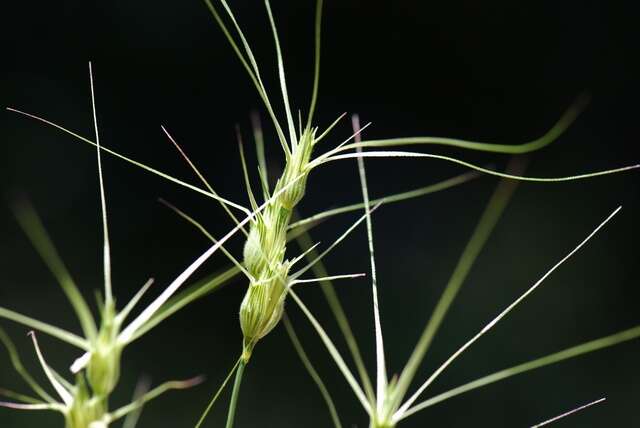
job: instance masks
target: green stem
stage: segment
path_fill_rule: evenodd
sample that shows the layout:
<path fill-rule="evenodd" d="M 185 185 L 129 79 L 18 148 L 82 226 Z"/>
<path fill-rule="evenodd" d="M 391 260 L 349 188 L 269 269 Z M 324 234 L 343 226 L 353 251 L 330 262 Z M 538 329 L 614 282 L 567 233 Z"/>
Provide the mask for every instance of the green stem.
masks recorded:
<path fill-rule="evenodd" d="M 228 382 L 233 375 L 241 360 L 241 358 L 239 358 L 215 394 L 204 411 L 196 425 L 195 428 L 200 428 L 217 399 L 226 386 Z"/>
<path fill-rule="evenodd" d="M 227 417 L 226 428 L 233 428 L 235 413 L 236 408 L 239 395 L 242 378 L 244 370 L 246 363 L 242 358 L 238 366 L 234 383 L 232 395 L 229 407 L 228 415 Z"/>

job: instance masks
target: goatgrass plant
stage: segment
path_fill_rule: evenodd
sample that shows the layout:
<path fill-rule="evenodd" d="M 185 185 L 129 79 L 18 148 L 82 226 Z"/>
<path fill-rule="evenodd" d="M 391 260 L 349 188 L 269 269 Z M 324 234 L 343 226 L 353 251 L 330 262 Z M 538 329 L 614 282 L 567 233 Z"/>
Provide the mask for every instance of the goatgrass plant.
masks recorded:
<path fill-rule="evenodd" d="M 417 371 L 450 306 L 507 203 L 517 181 L 558 182 L 590 178 L 635 169 L 638 165 L 562 177 L 525 177 L 517 164 L 501 172 L 445 155 L 388 149 L 396 146 L 419 145 L 439 145 L 493 153 L 518 155 L 541 149 L 557 139 L 576 118 L 586 102 L 581 97 L 543 137 L 526 143 L 513 145 L 494 144 L 435 137 L 398 138 L 379 140 L 362 140 L 360 134 L 365 129 L 354 116 L 352 136 L 320 154 L 315 153 L 344 114 L 322 131 L 313 122 L 319 90 L 322 0 L 316 2 L 315 35 L 315 62 L 311 101 L 304 121 L 300 112 L 296 124 L 287 88 L 284 63 L 274 17 L 269 0 L 264 2 L 275 45 L 278 78 L 285 115 L 285 123 L 280 123 L 262 79 L 261 71 L 250 46 L 233 12 L 225 0 L 220 0 L 222 15 L 210 0 L 204 1 L 250 78 L 264 104 L 274 128 L 285 161 L 283 171 L 272 187 L 266 165 L 264 136 L 258 118 L 254 117 L 253 135 L 258 162 L 258 175 L 263 203 L 259 204 L 253 189 L 240 133 L 238 139 L 249 208 L 219 195 L 164 126 L 163 130 L 205 187 L 195 186 L 100 145 L 96 129 L 95 141 L 38 116 L 15 109 L 9 109 L 57 128 L 88 144 L 146 170 L 217 201 L 235 223 L 235 227 L 219 240 L 188 214 L 168 203 L 169 207 L 204 233 L 213 245 L 191 265 L 135 320 L 121 331 L 122 312 L 117 314 L 111 291 L 108 241 L 100 159 L 98 154 L 105 239 L 105 298 L 101 305 L 102 323 L 99 331 L 89 320 L 88 311 L 74 286 L 71 293 L 67 282 L 61 281 L 80 318 L 86 338 L 80 338 L 3 309 L 0 315 L 53 335 L 83 349 L 86 353 L 73 364 L 72 371 L 85 373 L 92 394 L 107 397 L 117 382 L 121 349 L 185 305 L 214 290 L 237 274 L 242 273 L 248 281 L 247 291 L 240 305 L 240 325 L 243 336 L 240 356 L 198 422 L 199 427 L 231 378 L 235 374 L 226 427 L 233 427 L 243 374 L 257 344 L 283 320 L 295 349 L 326 400 L 335 427 L 342 426 L 328 389 L 314 368 L 285 312 L 285 304 L 289 295 L 309 319 L 370 419 L 370 427 L 391 428 L 413 413 L 456 395 L 516 374 L 640 336 L 640 326 L 498 372 L 416 404 L 424 391 L 454 360 L 535 290 L 543 280 L 583 246 L 619 209 L 615 211 L 583 241 L 533 285 L 454 353 L 407 399 Z M 408 362 L 398 376 L 388 378 L 378 298 L 371 213 L 379 205 L 425 195 L 464 183 L 482 173 L 503 178 L 488 205 Z M 375 385 L 370 379 L 344 310 L 332 285 L 333 280 L 359 277 L 363 274 L 330 275 L 321 260 L 361 223 L 366 224 L 371 262 L 372 297 L 376 352 Z M 435 159 L 460 165 L 473 171 L 440 183 L 375 200 L 369 198 L 364 162 L 367 157 L 393 158 L 400 157 Z M 343 159 L 357 159 L 363 202 L 322 212 L 301 220 L 296 210 L 306 194 L 306 184 L 312 169 Z M 353 373 L 325 331 L 294 290 L 294 284 L 319 282 L 353 357 L 359 379 Z M 308 233 L 309 229 L 328 217 L 361 209 L 365 211 L 344 233 L 319 254 Z M 223 273 L 191 286 L 180 294 L 173 295 L 199 266 L 220 249 L 234 265 Z M 223 244 L 238 232 L 244 235 L 245 242 L 241 261 L 225 249 Z M 287 255 L 287 243 L 295 238 L 304 250 L 294 258 Z M 61 382 L 42 365 L 57 391 Z M 123 311 L 126 316 L 138 299 L 137 295 Z M 292 269 L 305 258 L 309 262 L 296 270 Z M 308 270 L 314 273 L 314 278 L 301 279 Z"/>

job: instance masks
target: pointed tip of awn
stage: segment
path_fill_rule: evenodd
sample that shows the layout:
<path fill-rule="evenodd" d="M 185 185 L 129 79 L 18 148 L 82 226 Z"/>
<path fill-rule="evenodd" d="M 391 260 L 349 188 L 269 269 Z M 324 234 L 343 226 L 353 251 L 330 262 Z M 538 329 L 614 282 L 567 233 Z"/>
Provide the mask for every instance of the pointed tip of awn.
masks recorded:
<path fill-rule="evenodd" d="M 605 223 L 610 219 L 616 215 L 621 211 L 622 207 L 622 205 L 619 205 L 609 216 L 605 222 Z"/>
<path fill-rule="evenodd" d="M 161 124 L 160 127 L 163 132 L 166 136 L 172 143 L 173 144 L 181 150 L 178 145 L 176 141 L 169 132 L 165 126 Z"/>
<path fill-rule="evenodd" d="M 172 135 L 168 130 L 168 129 L 165 125 L 161 124 L 160 127 L 162 131 L 169 140 L 177 147 L 180 152 L 182 152 L 182 150 Z"/>
<path fill-rule="evenodd" d="M 606 401 L 606 396 L 599 399 L 583 405 L 563 413 L 559 415 L 545 421 L 541 423 L 531 426 L 531 428 L 539 428 L 548 425 L 566 417 L 574 414 L 593 406 Z"/>
<path fill-rule="evenodd" d="M 193 387 L 198 385 L 206 381 L 206 376 L 204 375 L 199 375 L 189 379 L 180 382 L 179 387 L 179 388 L 183 388 L 185 389 Z"/>

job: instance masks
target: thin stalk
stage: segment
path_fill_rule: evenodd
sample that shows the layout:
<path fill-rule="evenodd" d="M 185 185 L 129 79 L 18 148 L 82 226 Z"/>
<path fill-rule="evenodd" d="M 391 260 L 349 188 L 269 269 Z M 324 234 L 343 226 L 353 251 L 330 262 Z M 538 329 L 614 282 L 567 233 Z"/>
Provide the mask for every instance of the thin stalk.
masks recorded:
<path fill-rule="evenodd" d="M 487 205 L 452 274 L 422 334 L 415 347 L 413 352 L 399 378 L 397 388 L 399 392 L 396 397 L 397 403 L 399 405 L 411 383 L 419 366 L 422 362 L 429 347 L 454 300 L 499 220 L 519 182 L 504 179 L 500 182 Z M 513 158 L 506 169 L 507 173 L 522 173 L 525 167 L 524 163 Z"/>
<path fill-rule="evenodd" d="M 587 94 L 581 94 L 553 126 L 542 136 L 534 140 L 519 144 L 497 144 L 438 137 L 410 137 L 363 141 L 354 143 L 344 147 L 346 149 L 372 147 L 388 147 L 414 145 L 440 145 L 472 150 L 497 153 L 510 154 L 523 154 L 538 150 L 556 141 L 569 127 L 573 123 L 586 107 L 591 97 Z"/>
<path fill-rule="evenodd" d="M 38 253 L 58 282 L 77 315 L 85 337 L 90 340 L 96 337 L 97 329 L 90 309 L 53 243 L 36 211 L 27 200 L 22 200 L 15 203 L 13 207 L 16 219 Z M 13 319 L 15 321 L 23 323 L 23 321 Z M 32 328 L 40 329 L 40 327 L 32 326 Z M 3 316 L 1 309 L 0 316 Z"/>
<path fill-rule="evenodd" d="M 252 130 L 256 149 L 256 155 L 260 172 L 260 176 L 263 188 L 264 198 L 267 199 L 269 190 L 269 178 L 264 146 L 264 136 L 261 123 L 260 116 L 257 112 L 253 112 L 251 115 Z"/>
<path fill-rule="evenodd" d="M 93 119 L 97 157 L 98 176 L 99 180 L 100 196 L 104 243 L 103 248 L 103 261 L 105 296 L 105 305 L 110 307 L 113 303 L 111 265 L 110 244 L 109 237 L 105 194 L 102 164 L 101 158 L 100 143 L 97 119 L 94 83 L 92 67 L 92 63 L 89 61 L 89 74 L 91 98 L 91 103 Z"/>
<path fill-rule="evenodd" d="M 342 425 L 332 398 L 325 384 L 311 362 L 300 341 L 291 322 L 285 313 L 283 319 L 283 323 L 291 341 L 299 357 L 312 379 L 316 384 L 328 407 L 333 424 L 335 428 L 342 428 Z"/>
<path fill-rule="evenodd" d="M 439 394 L 412 407 L 399 418 L 400 421 L 419 411 L 464 393 L 496 382 L 523 373 L 596 351 L 638 338 L 640 338 L 640 324 L 629 329 L 568 348 L 558 352 L 498 371 Z"/>
<path fill-rule="evenodd" d="M 290 143 L 294 148 L 297 143 L 297 138 L 295 132 L 295 127 L 291 111 L 290 102 L 286 82 L 283 58 L 276 26 L 269 0 L 265 0 L 264 3 L 266 8 L 270 23 L 274 39 L 278 68 L 278 72 L 282 95 L 283 99 L 290 137 Z"/>
<path fill-rule="evenodd" d="M 367 413 L 371 415 L 373 410 L 372 407 L 373 402 L 368 402 L 362 389 L 346 364 L 343 358 L 321 325 L 294 291 L 290 288 L 289 293 L 294 300 L 308 319 L 320 337 L 331 356 L 343 375 L 345 379 L 349 384 L 358 399 Z"/>
<path fill-rule="evenodd" d="M 606 401 L 605 397 L 599 399 L 578 407 L 568 411 L 561 414 L 536 425 L 535 425 L 530 428 L 537 428 L 548 425 L 558 420 L 574 414 L 595 405 Z"/>
<path fill-rule="evenodd" d="M 321 40 L 322 14 L 323 0 L 317 0 L 316 4 L 315 27 L 315 52 L 314 73 L 314 77 L 312 95 L 306 128 L 311 128 L 316 105 L 319 85 L 321 49 Z"/>
<path fill-rule="evenodd" d="M 190 388 L 202 382 L 204 378 L 200 377 L 196 377 L 191 379 L 182 381 L 168 381 L 159 385 L 150 391 L 144 394 L 136 400 L 127 405 L 123 406 L 107 415 L 104 419 L 105 427 L 117 420 L 131 413 L 140 409 L 143 405 L 170 390 L 177 390 Z"/>
<path fill-rule="evenodd" d="M 100 149 L 104 152 L 108 153 L 113 156 L 121 159 L 142 169 L 159 176 L 167 180 L 221 202 L 229 206 L 238 209 L 247 215 L 251 214 L 249 210 L 242 206 L 198 187 L 185 182 L 179 179 L 164 173 L 147 165 L 125 156 L 100 144 Z M 97 147 L 96 143 L 62 126 L 36 115 L 18 110 L 7 106 L 6 110 L 14 112 L 46 124 L 70 135 L 83 142 Z"/>
<path fill-rule="evenodd" d="M 217 274 L 211 275 L 195 283 L 170 299 L 140 328 L 132 335 L 131 342 L 138 339 L 173 314 L 187 305 L 198 299 L 211 293 L 229 281 L 240 272 L 235 266 Z"/>
<path fill-rule="evenodd" d="M 0 396 L 4 397 L 26 404 L 55 404 L 55 400 L 49 403 L 45 403 L 42 401 L 33 397 L 28 396 L 20 393 L 2 388 L 0 388 Z"/>
<path fill-rule="evenodd" d="M 497 316 L 487 324 L 475 335 L 455 352 L 437 369 L 434 372 L 403 405 L 398 411 L 396 415 L 403 415 L 407 413 L 413 403 L 420 395 L 449 365 L 460 355 L 482 336 L 489 331 L 518 305 L 532 293 L 556 270 L 575 254 L 613 218 L 622 208 L 618 207 L 584 239 L 572 250 L 543 275 L 537 282 L 515 300 Z"/>
<path fill-rule="evenodd" d="M 145 395 L 149 391 L 150 387 L 150 379 L 143 376 L 138 382 L 135 388 L 133 396 L 132 403 L 138 400 Z M 122 428 L 136 428 L 138 422 L 142 412 L 144 406 L 140 406 L 135 410 L 128 414 L 122 424 Z"/>
<path fill-rule="evenodd" d="M 234 418 L 240 391 L 240 388 L 244 370 L 246 363 L 244 359 L 240 359 L 240 362 L 237 369 L 229 408 L 226 425 L 226 428 L 232 428 L 234 423 Z"/>
<path fill-rule="evenodd" d="M 609 222 L 622 208 L 621 206 L 615 210 L 572 250 L 550 269 L 533 285 L 522 294 L 487 324 L 477 333 L 448 358 L 422 385 L 402 406 L 398 411 L 400 415 L 404 414 L 425 389 L 461 354 L 481 337 L 490 330 L 517 306 L 532 293 L 557 269 L 561 266 L 575 254 Z"/>
<path fill-rule="evenodd" d="M 481 173 L 471 171 L 433 184 L 408 191 L 397 193 L 382 197 L 370 200 L 370 205 L 375 205 L 379 203 L 385 204 L 389 204 L 415 198 L 450 188 L 479 177 Z M 360 202 L 326 210 L 294 222 L 289 225 L 289 230 L 293 230 L 300 227 L 309 225 L 313 226 L 319 221 L 332 216 L 362 209 L 365 207 L 364 203 Z"/>
<path fill-rule="evenodd" d="M 382 411 L 383 404 L 382 400 L 385 395 L 387 387 L 387 377 L 385 360 L 384 345 L 379 309 L 376 267 L 374 251 L 372 225 L 371 217 L 369 213 L 370 209 L 370 201 L 366 176 L 366 172 L 363 158 L 358 158 L 357 161 L 365 211 L 367 213 L 366 220 L 368 247 L 370 258 L 372 285 L 372 298 L 374 317 L 374 325 L 376 345 L 376 404 L 378 413 Z M 353 130 L 356 134 L 355 139 L 356 142 L 360 142 L 360 136 L 359 132 L 360 126 L 359 115 L 352 115 L 352 122 Z M 359 153 L 362 149 L 357 149 Z"/>
<path fill-rule="evenodd" d="M 86 351 L 90 351 L 90 346 L 87 340 L 77 335 L 55 326 L 35 319 L 10 310 L 0 306 L 0 318 L 4 318 L 45 333 L 62 341 Z"/>
<path fill-rule="evenodd" d="M 287 156 L 291 155 L 290 154 L 284 134 L 274 112 L 263 84 L 261 78 L 257 63 L 248 43 L 231 10 L 225 1 L 221 0 L 222 5 L 232 21 L 234 26 L 240 37 L 242 45 L 246 52 L 248 59 L 241 52 L 238 45 L 210 0 L 204 0 L 207 7 L 213 16 L 221 30 L 244 67 L 257 90 L 259 95 L 263 101 L 273 122 L 281 144 Z"/>
<path fill-rule="evenodd" d="M 231 377 L 242 360 L 243 359 L 239 358 L 232 368 L 231 370 L 209 403 L 207 407 L 203 413 L 195 427 L 196 428 L 200 428 L 207 416 L 217 399 L 226 386 Z"/>
<path fill-rule="evenodd" d="M 0 327 L 0 341 L 6 348 L 11 362 L 15 370 L 37 395 L 43 400 L 51 404 L 55 402 L 55 401 L 40 385 L 30 374 L 25 368 L 13 342 L 3 329 Z M 11 397 L 6 389 L 0 389 L 0 395 L 8 396 L 10 398 L 16 398 L 15 394 Z M 21 395 L 18 399 L 25 402 L 24 397 Z"/>
<path fill-rule="evenodd" d="M 187 155 L 186 153 L 164 126 L 160 126 L 162 130 L 180 154 L 200 180 L 205 186 L 209 191 L 212 195 L 217 195 L 217 193 L 203 175 L 200 171 Z M 227 213 L 231 218 L 236 225 L 240 222 L 238 219 L 233 213 L 227 205 L 219 201 L 222 207 Z M 245 231 L 243 227 L 242 232 L 247 235 L 246 229 Z"/>
<path fill-rule="evenodd" d="M 425 158 L 445 161 L 487 174 L 499 177 L 531 182 L 561 182 L 578 180 L 619 173 L 640 168 L 640 164 L 635 164 L 617 168 L 573 175 L 561 177 L 527 177 L 508 174 L 503 173 L 489 169 L 455 158 L 447 156 L 425 153 L 398 151 L 369 151 L 360 153 L 351 153 L 334 155 L 330 152 L 320 156 L 310 163 L 308 167 L 313 168 L 326 163 L 339 160 L 363 157 L 380 158 Z"/>
<path fill-rule="evenodd" d="M 374 403 L 375 396 L 372 385 L 355 336 L 352 330 L 346 314 L 331 281 L 323 281 L 321 284 L 321 289 L 347 344 L 356 367 L 368 400 Z M 312 245 L 312 239 L 308 232 L 304 231 L 300 236 L 296 237 L 296 241 L 304 252 Z M 330 275 L 321 261 L 311 267 L 312 271 L 316 277 L 326 277 Z M 315 250 L 310 250 L 307 255 L 307 260 L 311 261 L 319 257 L 319 253 Z"/>

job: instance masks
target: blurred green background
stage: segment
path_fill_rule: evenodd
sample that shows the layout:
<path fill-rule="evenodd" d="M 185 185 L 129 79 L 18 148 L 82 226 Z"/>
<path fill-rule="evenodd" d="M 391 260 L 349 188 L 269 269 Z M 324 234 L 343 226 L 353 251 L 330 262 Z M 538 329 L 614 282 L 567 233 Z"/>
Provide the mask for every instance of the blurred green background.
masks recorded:
<path fill-rule="evenodd" d="M 373 121 L 365 136 L 375 138 L 427 134 L 515 144 L 542 135 L 580 92 L 589 91 L 593 99 L 588 109 L 557 143 L 531 156 L 528 175 L 559 176 L 638 163 L 637 116 L 637 32 L 630 2 L 385 1 L 327 0 L 325 7 L 322 71 L 317 121 L 323 127 L 344 111 L 359 113 L 363 122 Z M 94 62 L 100 130 L 103 144 L 191 182 L 196 180 L 159 129 L 164 123 L 222 195 L 247 204 L 233 129 L 237 123 L 248 138 L 250 111 L 263 108 L 246 75 L 201 1 L 164 2 L 142 1 L 74 2 L 14 2 L 5 8 L 0 104 L 36 113 L 90 137 L 92 131 L 86 62 Z M 586 248 L 554 274 L 533 296 L 455 362 L 426 394 L 424 398 L 503 368 L 638 324 L 638 216 L 640 212 L 638 172 L 563 184 L 522 184 L 468 278 L 421 369 L 420 380 L 535 281 L 620 203 L 624 210 Z M 95 151 L 55 130 L 5 111 L 0 114 L 0 268 L 0 304 L 78 332 L 72 311 L 48 271 L 17 226 L 8 207 L 13 194 L 26 193 L 33 201 L 87 299 L 102 285 L 101 245 Z M 401 370 L 497 181 L 487 176 L 462 186 L 424 198 L 378 209 L 374 219 L 382 318 L 391 373 Z M 513 378 L 441 403 L 409 419 L 402 427 L 528 426 L 605 395 L 607 402 L 556 424 L 564 427 L 638 426 L 637 401 L 640 393 L 639 342 L 635 341 Z M 139 427 L 191 427 L 241 350 L 237 313 L 246 283 L 238 280 L 178 313 L 124 352 L 123 375 L 112 405 L 128 402 L 138 376 L 147 374 L 154 382 L 206 373 L 208 382 L 192 390 L 169 393 L 146 406 Z M 150 275 L 157 279 L 150 299 L 207 247 L 207 241 L 156 201 L 160 196 L 189 212 L 219 237 L 232 226 L 217 204 L 107 156 L 104 163 L 111 232 L 115 295 L 124 303 Z M 319 393 L 299 361 L 281 326 L 259 344 L 244 377 L 236 427 L 329 427 L 331 422 Z M 313 1 L 272 1 L 284 49 L 290 93 L 297 108 L 307 109 L 312 77 Z M 367 163 L 372 197 L 423 186 L 462 172 L 461 168 L 428 160 L 372 160 Z M 367 427 L 366 417 L 304 316 L 290 303 L 288 310 L 311 357 L 335 398 L 345 427 Z M 356 163 L 344 161 L 314 171 L 301 210 L 306 214 L 360 200 Z M 231 1 L 256 53 L 274 100 L 278 94 L 272 41 L 262 1 Z M 371 370 L 374 362 L 370 287 L 366 278 L 336 284 Z M 361 228 L 326 260 L 331 274 L 368 271 L 366 236 Z M 57 415 L 0 410 L 1 427 L 59 427 L 63 422 Z M 310 284 L 299 292 L 345 353 L 346 349 L 319 290 Z M 41 334 L 41 344 L 51 364 L 63 372 L 78 352 Z M 433 147 L 433 151 L 504 169 L 508 157 Z M 24 327 L 0 321 L 13 337 L 29 367 L 40 374 Z M 327 246 L 356 216 L 347 215 L 325 222 L 312 235 Z M 22 388 L 5 353 L 0 351 L 0 386 Z M 267 153 L 272 173 L 282 167 L 282 156 L 268 126 Z M 223 425 L 229 390 L 214 408 L 206 427 Z M 320 152 L 342 141 L 351 131 L 346 120 L 320 148 Z M 220 254 L 198 271 L 197 278 L 227 265 Z M 228 248 L 240 255 L 242 241 L 237 238 Z"/>

